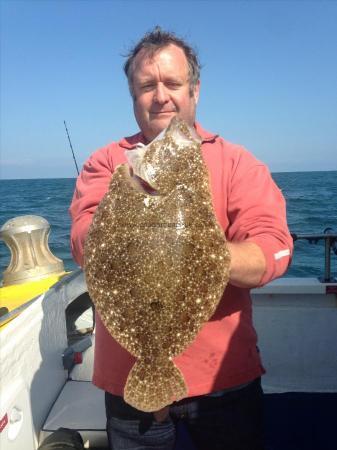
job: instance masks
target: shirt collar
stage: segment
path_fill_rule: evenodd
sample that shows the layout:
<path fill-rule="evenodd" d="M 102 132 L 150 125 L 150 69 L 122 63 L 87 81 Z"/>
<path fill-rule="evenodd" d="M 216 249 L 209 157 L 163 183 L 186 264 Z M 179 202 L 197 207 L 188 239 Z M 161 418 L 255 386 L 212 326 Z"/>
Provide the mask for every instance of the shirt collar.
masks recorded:
<path fill-rule="evenodd" d="M 134 148 L 139 144 L 145 144 L 146 142 L 144 135 L 140 132 L 136 134 L 128 137 L 122 138 L 118 143 L 118 145 L 124 148 L 129 150 Z M 207 142 L 213 141 L 219 135 L 205 131 L 197 121 L 195 124 L 196 131 L 202 139 L 202 143 Z"/>

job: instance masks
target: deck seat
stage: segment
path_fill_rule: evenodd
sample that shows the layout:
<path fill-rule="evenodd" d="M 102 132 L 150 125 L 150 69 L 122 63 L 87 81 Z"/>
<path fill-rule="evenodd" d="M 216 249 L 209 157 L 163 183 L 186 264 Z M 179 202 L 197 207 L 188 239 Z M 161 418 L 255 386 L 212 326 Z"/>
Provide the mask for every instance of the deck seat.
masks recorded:
<path fill-rule="evenodd" d="M 81 435 L 85 444 L 91 447 L 107 447 L 106 423 L 104 399 L 104 392 L 96 387 L 89 381 L 74 381 L 72 380 L 67 382 L 53 406 L 41 431 L 40 438 L 41 443 L 48 435 L 62 427 L 78 431 Z"/>

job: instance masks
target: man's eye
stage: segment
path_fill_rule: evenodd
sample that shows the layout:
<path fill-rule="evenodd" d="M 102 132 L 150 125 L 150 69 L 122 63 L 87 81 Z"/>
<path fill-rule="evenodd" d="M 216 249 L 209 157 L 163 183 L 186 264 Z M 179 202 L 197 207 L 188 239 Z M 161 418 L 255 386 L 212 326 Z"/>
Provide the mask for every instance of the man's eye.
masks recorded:
<path fill-rule="evenodd" d="M 177 89 L 181 87 L 181 84 L 177 82 L 167 82 L 166 85 L 168 87 L 171 89 Z"/>
<path fill-rule="evenodd" d="M 154 84 L 146 84 L 141 86 L 142 91 L 143 91 L 147 92 L 152 90 L 154 88 Z"/>

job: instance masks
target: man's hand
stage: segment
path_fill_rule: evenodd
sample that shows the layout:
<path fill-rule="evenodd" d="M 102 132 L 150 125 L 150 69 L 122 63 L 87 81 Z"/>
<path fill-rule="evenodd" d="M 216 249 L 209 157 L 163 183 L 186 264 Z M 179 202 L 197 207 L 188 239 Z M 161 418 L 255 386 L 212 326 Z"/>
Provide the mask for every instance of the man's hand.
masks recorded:
<path fill-rule="evenodd" d="M 266 263 L 264 255 L 261 249 L 257 244 L 250 242 L 244 242 L 238 243 L 228 242 L 227 244 L 231 256 L 230 275 L 230 283 L 235 286 L 245 288 L 253 288 L 259 285 L 266 268 Z"/>

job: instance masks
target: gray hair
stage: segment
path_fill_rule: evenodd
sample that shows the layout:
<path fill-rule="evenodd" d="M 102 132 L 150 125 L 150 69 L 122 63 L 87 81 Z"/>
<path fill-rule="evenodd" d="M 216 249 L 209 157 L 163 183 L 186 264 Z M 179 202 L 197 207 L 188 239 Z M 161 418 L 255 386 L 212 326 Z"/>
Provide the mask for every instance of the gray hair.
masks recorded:
<path fill-rule="evenodd" d="M 189 73 L 190 95 L 193 97 L 194 89 L 200 77 L 200 70 L 201 66 L 198 60 L 196 51 L 182 39 L 176 36 L 174 33 L 162 30 L 158 25 L 151 31 L 147 32 L 144 36 L 126 55 L 127 59 L 124 65 L 124 71 L 128 79 L 129 89 L 132 96 L 134 97 L 133 88 L 133 63 L 136 56 L 143 48 L 151 58 L 158 50 L 159 50 L 171 44 L 175 45 L 183 50 L 187 60 Z"/>

